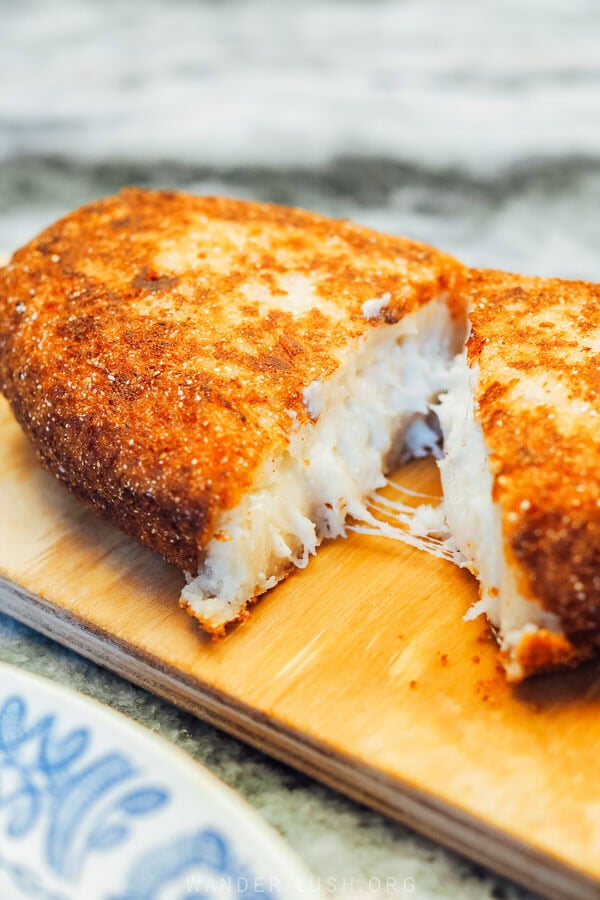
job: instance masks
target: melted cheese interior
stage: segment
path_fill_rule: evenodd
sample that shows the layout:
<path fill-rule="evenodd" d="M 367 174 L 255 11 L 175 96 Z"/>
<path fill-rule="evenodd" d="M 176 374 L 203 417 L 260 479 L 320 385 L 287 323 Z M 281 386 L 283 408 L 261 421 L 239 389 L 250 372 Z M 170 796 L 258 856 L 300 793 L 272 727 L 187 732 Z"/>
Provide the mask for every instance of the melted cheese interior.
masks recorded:
<path fill-rule="evenodd" d="M 476 417 L 474 391 L 478 377 L 478 370 L 467 366 L 466 350 L 458 356 L 449 371 L 447 389 L 436 408 L 444 437 L 444 456 L 439 462 L 444 498 L 443 505 L 447 526 L 466 559 L 467 567 L 479 578 L 481 598 L 466 615 L 467 620 L 484 613 L 498 631 L 501 646 L 508 656 L 506 667 L 508 677 L 517 681 L 523 675 L 514 654 L 524 634 L 542 628 L 561 634 L 558 617 L 546 611 L 537 603 L 527 599 L 519 593 L 511 567 L 507 563 L 504 551 L 501 508 L 493 499 L 493 479 L 488 452 L 481 427 Z"/>
<path fill-rule="evenodd" d="M 252 489 L 237 507 L 221 515 L 214 538 L 207 544 L 203 568 L 189 579 L 181 600 L 203 624 L 215 632 L 240 615 L 250 599 L 273 587 L 293 567 L 304 568 L 322 540 L 346 534 L 348 517 L 363 523 L 368 529 L 433 549 L 429 532 L 419 544 L 419 528 L 407 527 L 407 511 L 397 508 L 398 529 L 376 519 L 368 498 L 386 483 L 385 474 L 389 466 L 397 463 L 407 443 L 406 455 L 422 455 L 433 450 L 437 437 L 425 423 L 432 404 L 447 385 L 448 373 L 464 328 L 452 319 L 443 296 L 393 325 L 374 327 L 331 378 L 308 386 L 304 399 L 312 421 L 293 428 L 287 452 L 278 458 L 265 461 Z"/>

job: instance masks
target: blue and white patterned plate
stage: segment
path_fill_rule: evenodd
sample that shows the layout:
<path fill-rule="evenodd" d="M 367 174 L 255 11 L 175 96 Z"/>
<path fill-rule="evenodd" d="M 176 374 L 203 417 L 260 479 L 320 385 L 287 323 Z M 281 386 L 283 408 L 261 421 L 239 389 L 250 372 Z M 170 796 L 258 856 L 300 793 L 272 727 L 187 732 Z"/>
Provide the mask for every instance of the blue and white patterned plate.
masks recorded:
<path fill-rule="evenodd" d="M 184 753 L 124 717 L 54 683 L 0 663 L 0 896 L 1 900 L 32 898 L 47 900 L 176 900 L 187 898 L 286 900 L 310 894 L 310 876 L 281 840 L 234 793 Z"/>

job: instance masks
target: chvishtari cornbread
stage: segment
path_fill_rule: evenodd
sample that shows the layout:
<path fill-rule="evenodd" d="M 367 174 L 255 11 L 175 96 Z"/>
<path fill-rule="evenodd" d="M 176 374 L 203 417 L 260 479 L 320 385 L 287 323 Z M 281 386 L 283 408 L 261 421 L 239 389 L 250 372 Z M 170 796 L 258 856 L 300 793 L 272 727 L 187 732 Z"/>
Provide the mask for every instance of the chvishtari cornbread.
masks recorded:
<path fill-rule="evenodd" d="M 600 285 L 532 278 L 498 272 L 474 271 L 469 274 L 467 293 L 472 331 L 465 352 L 458 357 L 451 372 L 448 393 L 443 396 L 438 410 L 444 436 L 445 456 L 440 463 L 446 519 L 454 539 L 480 581 L 481 599 L 470 615 L 485 612 L 497 630 L 507 675 L 511 680 L 573 662 L 592 654 L 600 645 L 600 365 Z"/>
<path fill-rule="evenodd" d="M 182 603 L 213 633 L 245 614 L 249 602 L 297 566 L 303 567 L 322 539 L 344 533 L 347 516 L 370 521 L 364 499 L 383 483 L 383 473 L 408 447 L 416 453 L 436 437 L 422 424 L 439 392 L 446 387 L 449 366 L 465 337 L 460 264 L 429 247 L 303 211 L 262 204 L 161 192 L 129 190 L 71 213 L 16 253 L 0 274 L 0 373 L 2 388 L 45 465 L 76 494 L 130 534 L 188 572 Z"/>

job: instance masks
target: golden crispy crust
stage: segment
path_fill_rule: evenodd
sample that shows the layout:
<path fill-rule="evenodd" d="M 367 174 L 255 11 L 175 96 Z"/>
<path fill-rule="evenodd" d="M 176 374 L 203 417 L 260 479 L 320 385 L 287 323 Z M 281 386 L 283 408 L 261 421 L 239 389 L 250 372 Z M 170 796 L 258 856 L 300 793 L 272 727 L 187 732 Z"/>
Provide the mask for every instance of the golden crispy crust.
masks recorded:
<path fill-rule="evenodd" d="M 428 247 L 299 210 L 262 204 L 131 189 L 71 213 L 16 253 L 0 276 L 0 384 L 45 465 L 75 493 L 132 535 L 183 568 L 195 572 L 219 511 L 234 507 L 250 485 L 261 462 L 285 447 L 294 414 L 304 421 L 303 389 L 318 377 L 326 377 L 369 328 L 396 321 L 445 290 L 453 296 L 462 270 L 452 259 Z M 389 293 L 390 298 L 377 321 L 363 318 L 362 303 Z M 312 296 L 309 310 L 301 311 L 307 295 Z"/>
<path fill-rule="evenodd" d="M 600 286 L 578 282 L 538 279 L 487 271 L 473 271 L 469 278 L 472 332 L 468 345 L 469 364 L 480 368 L 476 399 L 494 476 L 494 494 L 502 509 L 506 557 L 517 573 L 520 592 L 559 616 L 567 641 L 541 634 L 535 641 L 529 637 L 518 650 L 528 671 L 571 660 L 600 645 L 600 365 Z"/>

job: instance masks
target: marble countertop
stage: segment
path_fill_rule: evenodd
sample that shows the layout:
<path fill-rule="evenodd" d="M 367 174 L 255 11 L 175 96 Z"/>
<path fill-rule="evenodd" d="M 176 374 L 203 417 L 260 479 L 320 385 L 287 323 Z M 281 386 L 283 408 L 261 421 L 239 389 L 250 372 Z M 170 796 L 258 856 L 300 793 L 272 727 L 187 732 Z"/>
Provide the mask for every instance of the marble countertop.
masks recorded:
<path fill-rule="evenodd" d="M 473 264 L 600 280 L 600 6 L 592 0 L 529 0 L 494 0 L 483 5 L 475 0 L 304 0 L 293 5 L 276 2 L 153 0 L 138 4 L 84 0 L 30 1 L 25 4 L 3 4 L 0 34 L 0 249 L 10 251 L 60 214 L 81 203 L 129 184 L 174 187 L 296 204 L 437 244 Z M 345 895 L 403 896 L 393 886 L 411 878 L 415 897 L 526 898 L 524 891 L 279 764 L 0 615 L 0 657 L 88 692 L 179 744 L 243 794 L 290 842 L 325 886 Z"/>

